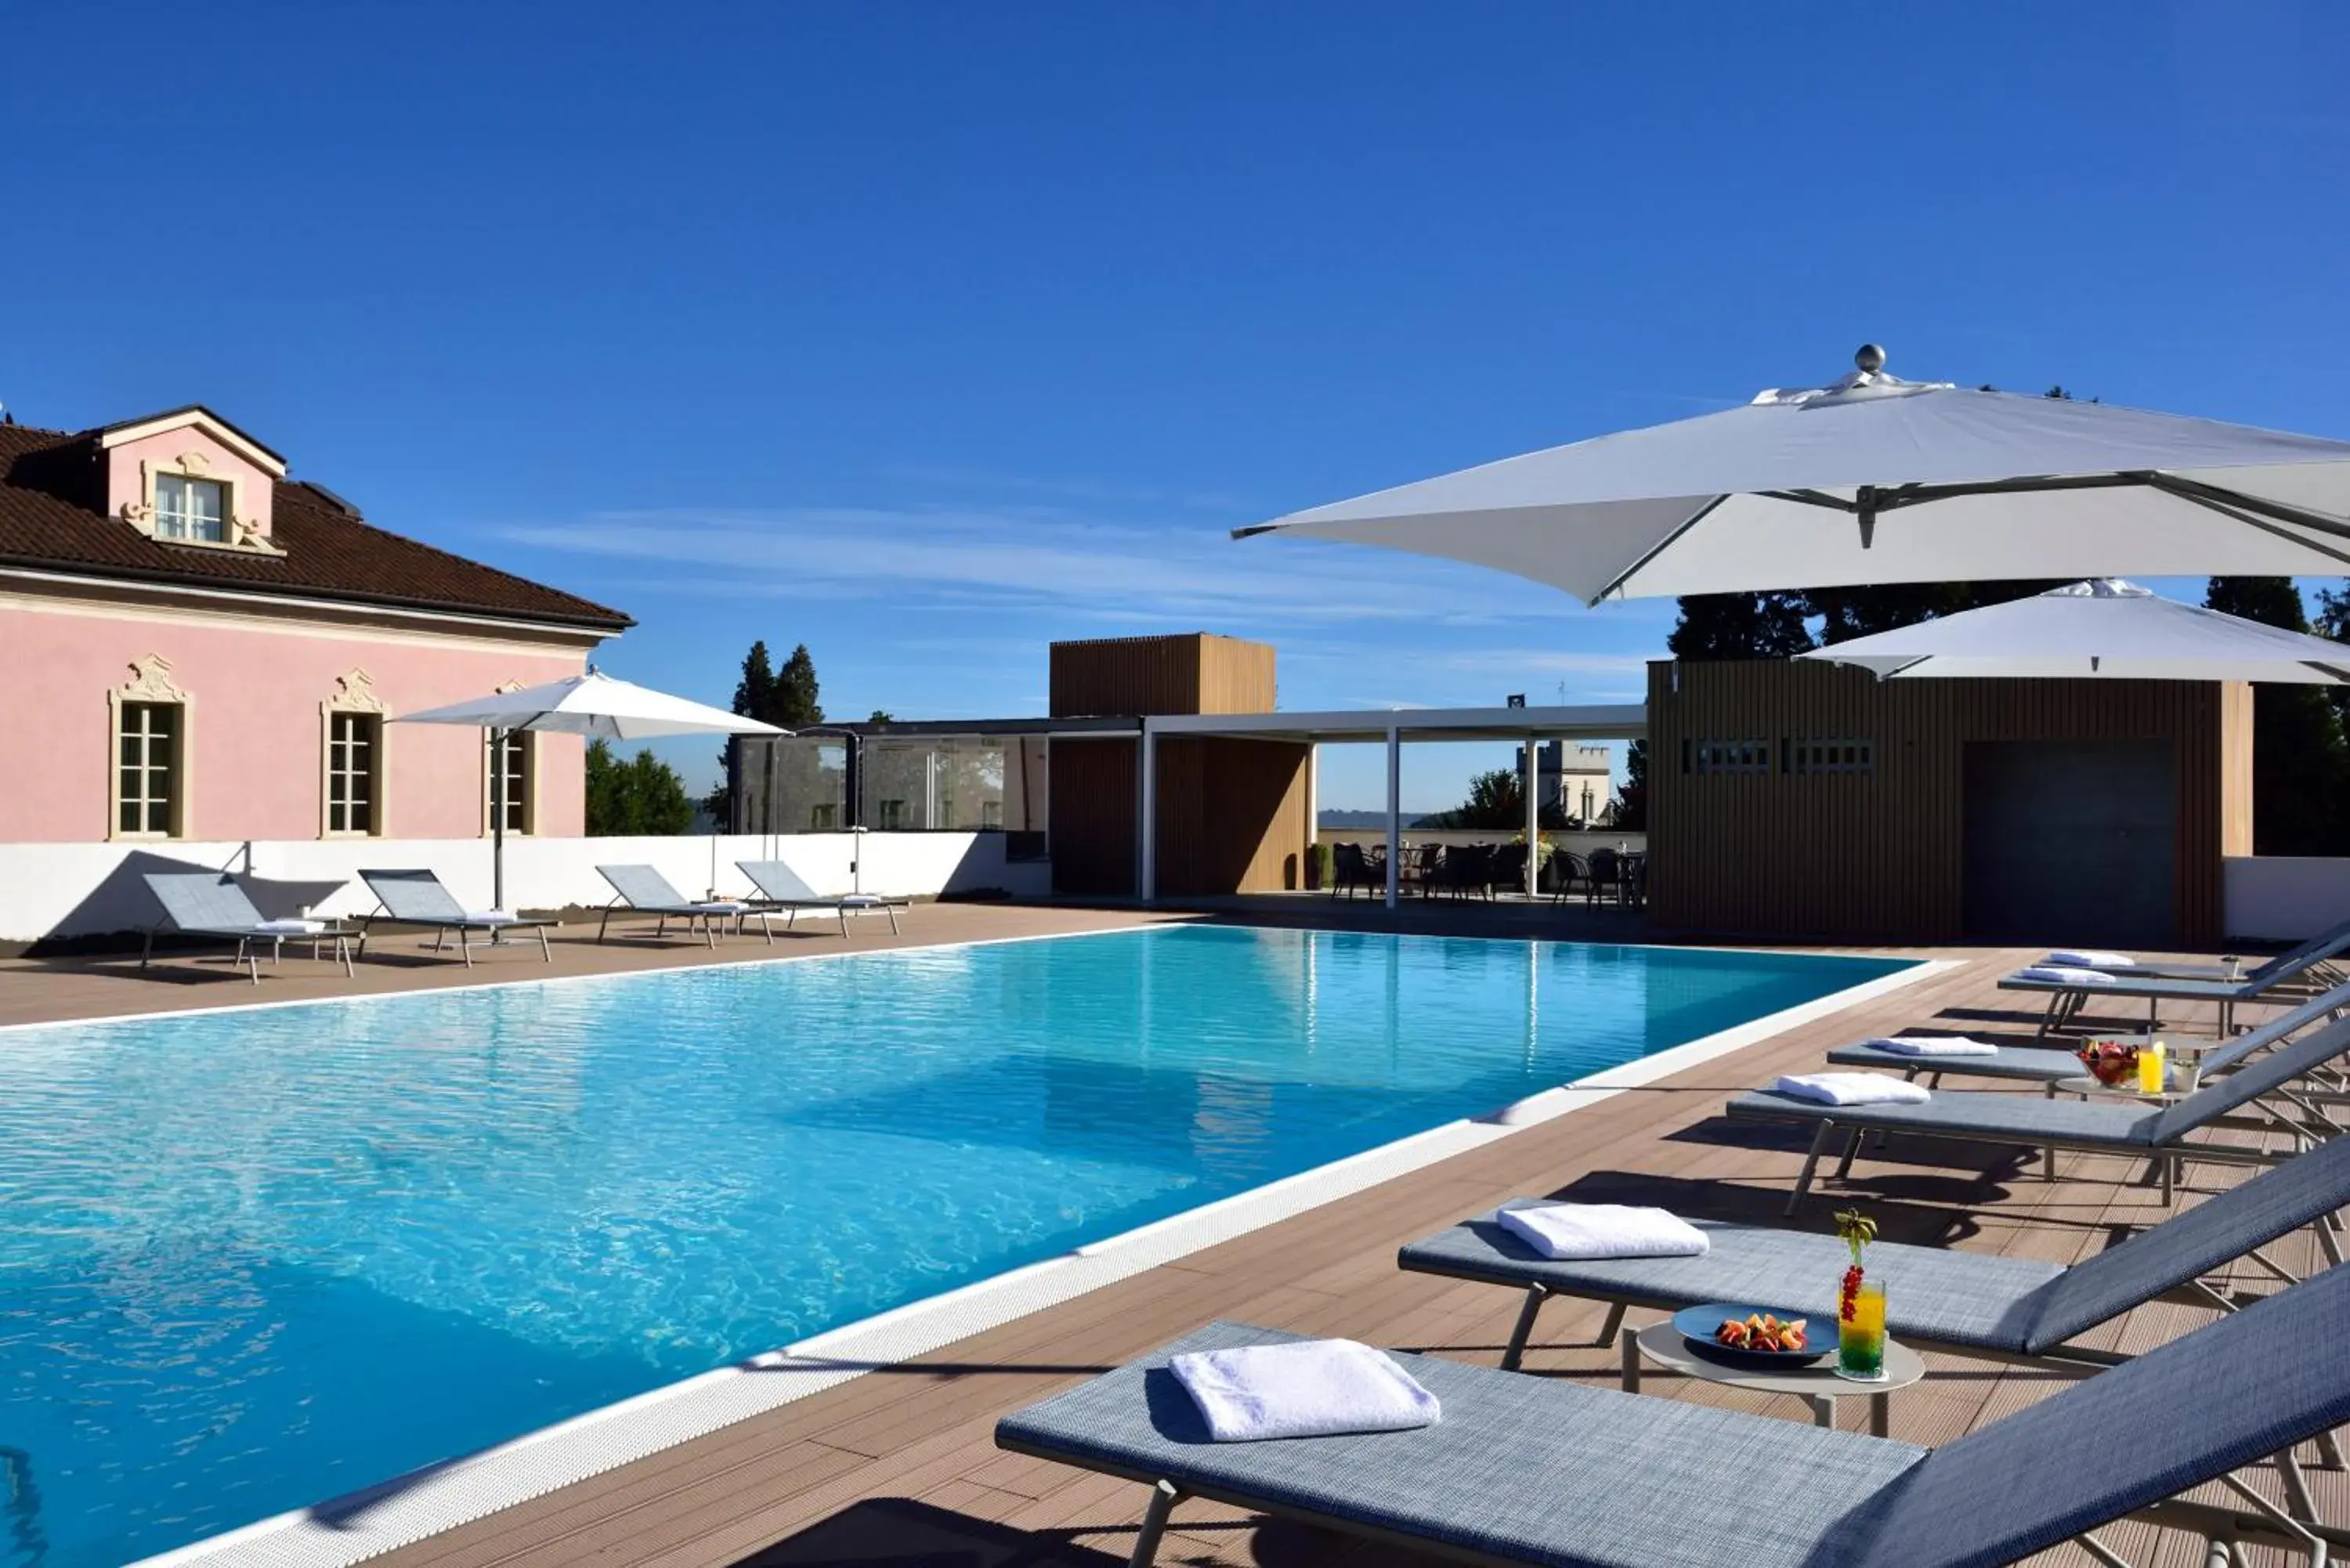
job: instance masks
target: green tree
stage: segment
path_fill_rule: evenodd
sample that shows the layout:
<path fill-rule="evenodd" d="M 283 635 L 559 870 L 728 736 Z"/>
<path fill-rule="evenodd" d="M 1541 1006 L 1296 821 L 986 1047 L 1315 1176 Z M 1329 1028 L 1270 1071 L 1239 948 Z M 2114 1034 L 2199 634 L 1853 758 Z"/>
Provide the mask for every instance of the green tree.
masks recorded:
<path fill-rule="evenodd" d="M 2254 854 L 2326 857 L 2350 853 L 2350 816 L 2344 808 L 2350 796 L 2350 743 L 2345 743 L 2342 716 L 2326 691 L 2316 687 L 2264 683 L 2254 686 L 2253 778 Z M 2312 629 L 2301 596 L 2289 577 L 2211 577 L 2207 591 L 2206 607 L 2293 631 Z M 2334 606 L 2324 602 L 2321 614 L 2334 614 Z"/>
<path fill-rule="evenodd" d="M 876 708 L 871 712 L 868 722 L 878 724 L 894 722 L 894 716 L 887 711 Z"/>
<path fill-rule="evenodd" d="M 2314 634 L 2350 644 L 2350 578 L 2341 589 L 2318 589 L 2318 609 L 2312 620 Z M 2328 693 L 2346 738 L 2350 740 L 2350 687 L 2331 688 Z"/>
<path fill-rule="evenodd" d="M 732 703 L 733 712 L 787 730 L 799 730 L 823 722 L 823 711 L 817 700 L 818 683 L 812 658 L 805 643 L 797 645 L 778 671 L 773 665 L 766 643 L 756 639 L 745 656 Z M 731 798 L 727 780 L 733 749 L 732 742 L 719 753 L 720 781 L 703 804 L 723 827 L 731 819 Z"/>
<path fill-rule="evenodd" d="M 776 676 L 775 701 L 771 711 L 754 715 L 771 723 L 788 729 L 797 729 L 822 722 L 825 715 L 818 701 L 818 683 L 813 659 L 806 644 L 797 645 Z"/>
<path fill-rule="evenodd" d="M 1767 592 L 1685 596 L 1679 599 L 1679 619 L 1668 639 L 1668 649 L 1679 659 L 1741 659 L 1792 657 L 1814 646 L 1805 622 L 1807 607 L 1801 593 Z"/>
<path fill-rule="evenodd" d="M 1417 826 L 1431 828 L 1505 829 L 1523 830 L 1525 816 L 1524 796 L 1519 769 L 1506 768 L 1480 773 L 1472 777 L 1468 797 L 1461 805 L 1443 813 L 1422 818 Z"/>
<path fill-rule="evenodd" d="M 591 836 L 682 835 L 691 829 L 694 806 L 677 772 L 645 748 L 625 762 L 617 757 L 607 742 L 598 738 L 589 742 L 587 753 L 587 833 Z"/>
<path fill-rule="evenodd" d="M 1648 784 L 1648 746 L 1645 739 L 1630 742 L 1626 752 L 1626 779 L 1617 794 L 1611 825 L 1623 831 L 1647 831 L 1646 813 Z"/>
<path fill-rule="evenodd" d="M 766 715 L 775 706 L 777 683 L 764 640 L 754 640 L 743 663 L 742 673 L 733 698 L 732 710 L 734 713 L 768 722 Z"/>

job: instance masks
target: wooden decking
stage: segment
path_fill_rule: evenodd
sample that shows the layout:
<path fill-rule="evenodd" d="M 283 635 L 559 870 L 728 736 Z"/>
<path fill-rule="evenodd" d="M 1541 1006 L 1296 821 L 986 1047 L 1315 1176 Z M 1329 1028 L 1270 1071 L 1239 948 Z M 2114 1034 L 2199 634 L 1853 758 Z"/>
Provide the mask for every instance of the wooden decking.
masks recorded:
<path fill-rule="evenodd" d="M 1000 1415 L 1220 1317 L 1493 1363 L 1518 1309 L 1513 1293 L 1399 1272 L 1396 1248 L 1513 1194 L 1638 1195 L 1690 1214 L 1775 1220 L 1805 1141 L 1792 1131 L 1730 1125 L 1719 1116 L 1724 1098 L 1783 1071 L 1814 1066 L 1826 1045 L 1929 1020 L 1976 1033 L 2029 1033 L 2033 1012 L 1994 989 L 1997 974 L 2028 954 L 1979 950 L 1941 953 L 1959 966 L 1869 1003 L 1367 1190 L 380 1557 L 400 1568 L 519 1568 L 585 1563 L 686 1567 L 855 1562 L 1098 1564 L 1125 1559 L 1145 1500 L 1139 1488 L 997 1451 L 991 1429 Z M 2069 1262 L 2163 1216 L 2158 1196 L 2121 1161 L 2074 1156 L 2049 1183 L 2022 1154 L 1945 1165 L 1950 1147 L 1897 1142 L 1811 1199 L 1799 1223 L 1824 1230 L 1829 1210 L 1861 1199 L 1892 1238 Z M 1180 1510 L 1160 1562 L 1264 1565 L 1416 1561 L 1195 1501 Z M 1941 1443 L 2062 1386 L 2062 1377 L 1939 1356 L 1928 1381 L 1893 1397 L 1894 1436 Z M 141 986 L 167 992 L 153 1006 L 253 999 L 243 982 L 170 985 L 0 965 L 0 1018 L 137 1011 Z M 1562 1301 L 1545 1309 L 1528 1373 L 1613 1386 L 1616 1350 L 1590 1345 L 1601 1312 Z M 939 909 L 910 921 L 907 941 L 1099 927 L 1104 918 L 1069 910 Z M 2098 1343 L 2144 1349 L 2209 1320 L 2199 1309 L 2154 1305 L 2102 1330 Z M 2204 1562 L 2196 1542 L 2125 1524 L 2101 1533 L 2138 1567 Z M 702 961 L 702 950 L 619 953 L 558 943 L 558 971 Z M 1650 1376 L 1646 1391 L 1807 1419 L 1800 1407 Z M 2312 1471 L 2321 1508 L 2339 1519 L 2350 1496 L 2340 1472 Z M 473 978 L 526 979 L 542 971 L 535 955 L 477 969 Z M 449 969 L 369 976 L 376 986 L 452 982 Z M 262 986 L 264 996 L 348 988 L 338 976 Z M 2275 1254 L 2296 1270 L 2314 1267 L 2316 1250 L 2297 1237 Z M 2190 1189 L 2236 1179 L 2226 1168 L 2196 1167 Z M 2085 1564 L 2088 1556 L 2068 1546 L 2035 1562 Z M 2050 1463 L 2095 1469 L 2092 1455 L 2049 1455 Z M 858 944 L 887 943 L 866 922 Z M 764 956 L 738 941 L 728 956 Z"/>

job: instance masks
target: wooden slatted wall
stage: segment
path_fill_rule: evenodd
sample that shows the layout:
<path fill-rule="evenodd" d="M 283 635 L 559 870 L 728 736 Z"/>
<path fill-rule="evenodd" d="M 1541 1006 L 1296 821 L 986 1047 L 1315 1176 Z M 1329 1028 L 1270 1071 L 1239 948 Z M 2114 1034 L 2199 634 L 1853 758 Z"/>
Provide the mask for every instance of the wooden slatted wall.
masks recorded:
<path fill-rule="evenodd" d="M 1084 896 L 1131 896 L 1136 892 L 1137 741 L 1130 739 L 1077 739 L 1059 736 L 1052 741 L 1048 771 L 1050 853 L 1054 890 Z"/>
<path fill-rule="evenodd" d="M 1054 717 L 1272 711 L 1275 705 L 1275 650 L 1268 645 L 1203 633 L 1056 642 L 1049 649 L 1049 708 Z"/>
<path fill-rule="evenodd" d="M 1648 700 L 1650 899 L 1659 922 L 1692 929 L 1877 941 L 1939 942 L 1963 939 L 1963 746 L 1970 741 L 2150 740 L 2172 742 L 2178 774 L 2176 909 L 2180 947 L 2210 946 L 2222 939 L 2221 856 L 2250 838 L 2250 700 L 2247 687 L 2190 682 L 1919 680 L 1879 682 L 1862 670 L 1809 662 L 1653 663 Z M 1784 747 L 1794 739 L 1867 741 L 1874 750 L 1869 772 L 1801 774 L 1785 768 Z M 1699 772 L 1684 750 L 1702 742 L 1767 741 L 1772 761 L 1764 773 Z"/>

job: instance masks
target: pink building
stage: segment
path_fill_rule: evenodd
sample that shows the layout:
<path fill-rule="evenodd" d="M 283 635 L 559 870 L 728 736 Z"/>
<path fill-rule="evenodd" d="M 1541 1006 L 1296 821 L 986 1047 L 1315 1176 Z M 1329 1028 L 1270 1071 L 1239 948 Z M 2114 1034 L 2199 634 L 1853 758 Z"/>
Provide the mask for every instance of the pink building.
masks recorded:
<path fill-rule="evenodd" d="M 288 478 L 284 459 L 205 409 L 192 407 L 75 434 L 0 424 L 0 844 L 472 837 L 490 832 L 490 758 L 482 734 L 460 729 L 388 724 L 397 714 L 580 672 L 594 647 L 633 623 L 617 611 L 383 531 L 324 486 Z M 583 832 L 583 749 L 577 737 L 525 735 L 509 751 L 509 832 L 562 836 Z"/>

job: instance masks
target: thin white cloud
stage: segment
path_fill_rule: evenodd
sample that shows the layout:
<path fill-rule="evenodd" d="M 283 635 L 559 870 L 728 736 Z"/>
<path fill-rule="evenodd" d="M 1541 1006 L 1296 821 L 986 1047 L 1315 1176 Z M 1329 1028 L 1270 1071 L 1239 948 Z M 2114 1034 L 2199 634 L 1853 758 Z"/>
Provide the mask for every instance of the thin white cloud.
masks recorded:
<path fill-rule="evenodd" d="M 503 524 L 500 536 L 535 548 L 643 564 L 635 589 L 728 597 L 856 598 L 994 607 L 1044 606 L 1088 619 L 1316 625 L 1357 621 L 1407 621 L 1457 628 L 1556 618 L 1573 607 L 1555 590 L 1455 565 L 1300 542 L 1234 543 L 1222 527 L 1142 525 L 1066 517 L 1046 508 L 944 506 L 812 507 L 755 512 L 685 508 L 596 514 L 572 522 Z"/>

